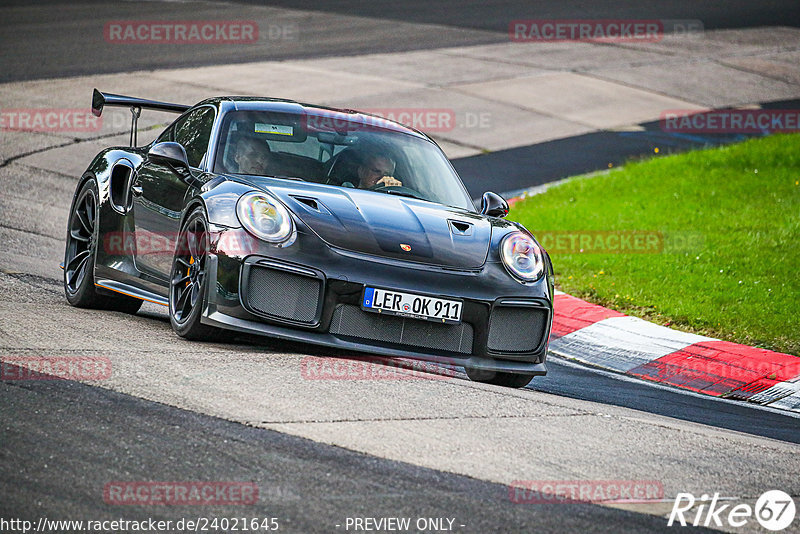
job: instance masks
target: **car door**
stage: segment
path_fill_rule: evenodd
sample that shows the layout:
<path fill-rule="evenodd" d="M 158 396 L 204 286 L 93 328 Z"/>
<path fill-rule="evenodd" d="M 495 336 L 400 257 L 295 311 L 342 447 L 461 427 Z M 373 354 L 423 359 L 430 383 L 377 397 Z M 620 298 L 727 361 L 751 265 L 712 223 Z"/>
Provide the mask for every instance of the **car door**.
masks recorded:
<path fill-rule="evenodd" d="M 189 183 L 165 163 L 155 162 L 148 159 L 140 167 L 132 187 L 134 220 L 136 236 L 135 265 L 140 272 L 164 281 L 168 280 L 175 245 L 180 226 L 180 219 Z M 212 106 L 203 106 L 192 110 L 177 120 L 157 141 L 176 141 L 185 148 L 189 164 L 195 174 L 202 172 L 200 168 L 209 149 L 209 143 L 216 113 Z"/>

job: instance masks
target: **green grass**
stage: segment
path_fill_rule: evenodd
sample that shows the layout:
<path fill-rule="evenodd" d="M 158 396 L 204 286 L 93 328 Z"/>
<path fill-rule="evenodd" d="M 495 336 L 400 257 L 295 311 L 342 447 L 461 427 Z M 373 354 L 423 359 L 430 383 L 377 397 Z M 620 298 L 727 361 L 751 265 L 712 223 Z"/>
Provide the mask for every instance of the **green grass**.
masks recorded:
<path fill-rule="evenodd" d="M 632 315 L 683 330 L 794 354 L 800 351 L 800 134 L 770 136 L 723 147 L 661 157 L 630 164 L 595 177 L 580 177 L 513 205 L 509 218 L 523 223 L 540 241 L 553 243 L 551 232 L 568 230 L 573 236 L 592 231 L 610 232 L 630 230 L 661 233 L 666 247 L 658 253 L 583 253 L 550 249 L 559 290 Z"/>

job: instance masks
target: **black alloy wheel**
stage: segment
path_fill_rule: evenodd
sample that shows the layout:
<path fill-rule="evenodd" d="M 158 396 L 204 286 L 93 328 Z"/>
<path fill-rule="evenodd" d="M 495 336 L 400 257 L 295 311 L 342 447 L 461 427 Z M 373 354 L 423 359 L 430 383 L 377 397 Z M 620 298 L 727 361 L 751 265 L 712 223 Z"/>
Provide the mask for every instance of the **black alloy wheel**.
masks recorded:
<path fill-rule="evenodd" d="M 86 181 L 76 197 L 71 210 L 68 224 L 65 250 L 63 279 L 66 298 L 70 304 L 77 307 L 103 309 L 135 314 L 143 303 L 140 299 L 119 295 L 112 296 L 98 293 L 95 285 L 94 274 L 95 261 L 99 239 L 98 208 L 98 194 L 97 185 L 94 178 Z"/>
<path fill-rule="evenodd" d="M 181 337 L 192 340 L 216 340 L 222 335 L 222 330 L 201 323 L 201 316 L 204 303 L 204 296 L 208 280 L 206 275 L 209 241 L 208 226 L 203 208 L 198 207 L 188 216 L 178 236 L 170 279 L 169 304 L 170 321 L 174 331 Z"/>

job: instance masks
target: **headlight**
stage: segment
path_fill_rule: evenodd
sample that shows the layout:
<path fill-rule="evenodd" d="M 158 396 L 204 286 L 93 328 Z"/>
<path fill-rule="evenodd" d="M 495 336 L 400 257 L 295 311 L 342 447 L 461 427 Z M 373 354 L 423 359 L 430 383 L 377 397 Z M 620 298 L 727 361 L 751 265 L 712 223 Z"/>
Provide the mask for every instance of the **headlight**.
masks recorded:
<path fill-rule="evenodd" d="M 262 240 L 272 243 L 280 243 L 287 240 L 293 234 L 293 222 L 288 210 L 283 204 L 266 194 L 258 192 L 245 193 L 238 201 L 236 208 L 237 217 L 245 229 Z"/>
<path fill-rule="evenodd" d="M 524 281 L 532 281 L 537 279 L 544 273 L 544 265 L 543 254 L 540 248 L 531 237 L 522 232 L 517 231 L 509 234 L 502 239 L 500 247 L 501 257 L 506 268 L 512 275 Z"/>

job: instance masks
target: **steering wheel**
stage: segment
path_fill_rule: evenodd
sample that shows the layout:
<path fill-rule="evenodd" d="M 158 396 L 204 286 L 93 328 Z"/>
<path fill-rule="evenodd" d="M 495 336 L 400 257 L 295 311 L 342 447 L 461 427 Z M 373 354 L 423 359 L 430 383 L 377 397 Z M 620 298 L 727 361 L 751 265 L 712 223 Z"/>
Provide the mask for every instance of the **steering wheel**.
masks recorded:
<path fill-rule="evenodd" d="M 340 152 L 331 158 L 330 162 L 325 178 L 325 183 L 331 185 L 340 185 L 348 176 L 348 168 L 353 165 L 352 156 L 351 149 L 345 149 Z"/>
<path fill-rule="evenodd" d="M 371 191 L 382 192 L 392 194 L 396 194 L 400 196 L 407 196 L 418 199 L 425 200 L 425 198 L 417 191 L 408 187 L 402 186 L 379 186 L 381 187 L 372 188 Z"/>

